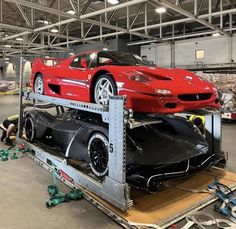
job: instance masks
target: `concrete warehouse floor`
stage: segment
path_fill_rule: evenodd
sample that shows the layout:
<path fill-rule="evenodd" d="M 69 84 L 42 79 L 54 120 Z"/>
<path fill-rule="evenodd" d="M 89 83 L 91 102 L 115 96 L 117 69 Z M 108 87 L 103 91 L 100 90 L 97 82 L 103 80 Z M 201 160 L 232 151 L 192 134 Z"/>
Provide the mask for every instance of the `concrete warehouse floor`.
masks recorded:
<path fill-rule="evenodd" d="M 35 229 L 39 228 L 52 229 L 61 229 L 68 228 L 72 229 L 101 228 L 105 229 L 122 228 L 84 199 L 81 200 L 63 204 L 51 209 L 47 209 L 44 204 L 48 197 L 47 190 L 47 186 L 52 183 L 52 178 L 50 174 L 40 167 L 30 159 L 26 157 L 18 160 L 10 160 L 6 162 L 0 162 L 0 194 L 1 198 L 0 207 L 0 214 L 1 218 L 0 223 L 0 229 Z M 229 153 L 229 158 L 227 170 L 236 172 L 236 143 L 235 139 L 236 133 L 236 123 L 223 124 L 223 150 Z M 6 96 L 0 95 L 0 123 L 8 116 L 17 113 L 18 113 L 18 96 Z M 59 184 L 60 191 L 66 192 L 70 189 L 63 184 Z M 0 143 L 0 148 L 7 147 Z"/>

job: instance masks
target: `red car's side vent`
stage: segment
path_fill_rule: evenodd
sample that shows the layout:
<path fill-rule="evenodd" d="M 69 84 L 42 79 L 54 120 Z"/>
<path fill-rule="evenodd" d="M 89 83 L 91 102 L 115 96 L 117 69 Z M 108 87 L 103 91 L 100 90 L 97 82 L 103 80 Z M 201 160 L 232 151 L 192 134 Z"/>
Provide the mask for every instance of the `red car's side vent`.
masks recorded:
<path fill-rule="evenodd" d="M 183 101 L 198 101 L 207 100 L 211 98 L 212 94 L 210 93 L 202 93 L 198 94 L 182 94 L 178 96 L 179 99 Z"/>
<path fill-rule="evenodd" d="M 60 86 L 58 85 L 52 84 L 48 84 L 49 88 L 55 93 L 60 95 Z"/>
<path fill-rule="evenodd" d="M 157 79 L 158 80 L 162 80 L 169 81 L 174 80 L 172 78 L 168 76 L 154 75 L 153 77 Z"/>

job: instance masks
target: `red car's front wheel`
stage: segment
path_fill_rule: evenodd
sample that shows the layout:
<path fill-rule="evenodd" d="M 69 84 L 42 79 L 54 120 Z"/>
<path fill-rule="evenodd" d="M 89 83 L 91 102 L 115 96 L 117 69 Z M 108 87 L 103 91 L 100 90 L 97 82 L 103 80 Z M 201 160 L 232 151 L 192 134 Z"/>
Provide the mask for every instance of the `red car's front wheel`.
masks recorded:
<path fill-rule="evenodd" d="M 43 78 L 41 74 L 39 74 L 35 77 L 34 86 L 34 92 L 37 94 L 43 95 L 44 93 L 44 85 Z"/>
<path fill-rule="evenodd" d="M 113 79 L 110 75 L 106 74 L 104 75 L 99 76 L 95 84 L 94 91 L 94 97 L 95 103 L 103 105 L 107 105 L 109 101 L 109 96 L 117 95 L 117 88 L 115 83 Z"/>

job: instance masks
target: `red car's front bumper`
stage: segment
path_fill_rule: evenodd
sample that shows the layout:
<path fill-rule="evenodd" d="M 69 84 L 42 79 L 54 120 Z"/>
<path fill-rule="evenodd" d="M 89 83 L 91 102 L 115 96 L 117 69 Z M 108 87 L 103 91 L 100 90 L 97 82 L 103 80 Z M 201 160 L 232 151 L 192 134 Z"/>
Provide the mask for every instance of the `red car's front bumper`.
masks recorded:
<path fill-rule="evenodd" d="M 161 113 L 165 114 L 172 113 L 177 113 L 182 112 L 188 110 L 194 110 L 204 108 L 220 108 L 219 98 L 214 93 L 210 95 L 210 98 L 201 97 L 200 93 L 198 94 L 189 94 L 191 101 L 187 100 L 188 99 L 188 95 L 183 96 L 177 95 L 167 96 L 153 95 L 123 90 L 119 91 L 119 95 L 127 95 L 127 101 L 126 108 L 135 110 L 133 111 L 148 113 Z M 193 99 L 196 95 L 195 100 Z M 200 94 L 200 98 L 198 97 Z"/>

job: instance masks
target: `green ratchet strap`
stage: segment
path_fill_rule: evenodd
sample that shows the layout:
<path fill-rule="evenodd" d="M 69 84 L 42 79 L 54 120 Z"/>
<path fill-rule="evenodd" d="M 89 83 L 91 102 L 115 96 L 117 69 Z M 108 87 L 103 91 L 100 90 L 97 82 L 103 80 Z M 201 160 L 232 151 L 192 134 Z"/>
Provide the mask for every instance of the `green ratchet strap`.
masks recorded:
<path fill-rule="evenodd" d="M 11 160 L 13 160 L 21 158 L 25 156 L 24 154 L 29 150 L 23 147 L 14 147 L 12 146 L 7 149 L 5 150 L 0 150 L 0 155 L 1 161 L 7 161 L 9 158 L 10 156 Z M 18 155 L 21 154 L 20 156 Z"/>
<path fill-rule="evenodd" d="M 81 191 L 75 188 L 73 188 L 73 190 L 66 194 L 59 192 L 58 187 L 55 185 L 52 185 L 48 186 L 48 192 L 50 197 L 48 201 L 46 203 L 47 208 L 53 207 L 61 203 L 65 202 L 69 202 L 73 200 L 77 200 L 81 199 L 83 194 L 82 193 Z"/>
<path fill-rule="evenodd" d="M 9 152 L 8 150 L 0 150 L 0 156 L 2 161 L 7 161 L 8 160 Z"/>
<path fill-rule="evenodd" d="M 48 188 L 49 200 L 46 201 L 46 207 L 49 208 L 56 206 L 61 203 L 65 202 L 69 202 L 73 200 L 78 200 L 82 198 L 83 194 L 81 191 L 75 188 L 73 188 L 73 190 L 66 194 L 59 192 L 59 190 L 56 184 L 56 180 L 57 176 L 56 177 L 55 166 L 54 168 L 54 172 L 52 173 L 53 179 L 53 185 L 49 185 Z"/>
<path fill-rule="evenodd" d="M 4 150 L 0 150 L 0 156 L 2 161 L 7 161 L 8 159 L 9 154 L 10 156 L 10 150 L 14 147 L 9 147 L 8 149 Z"/>

